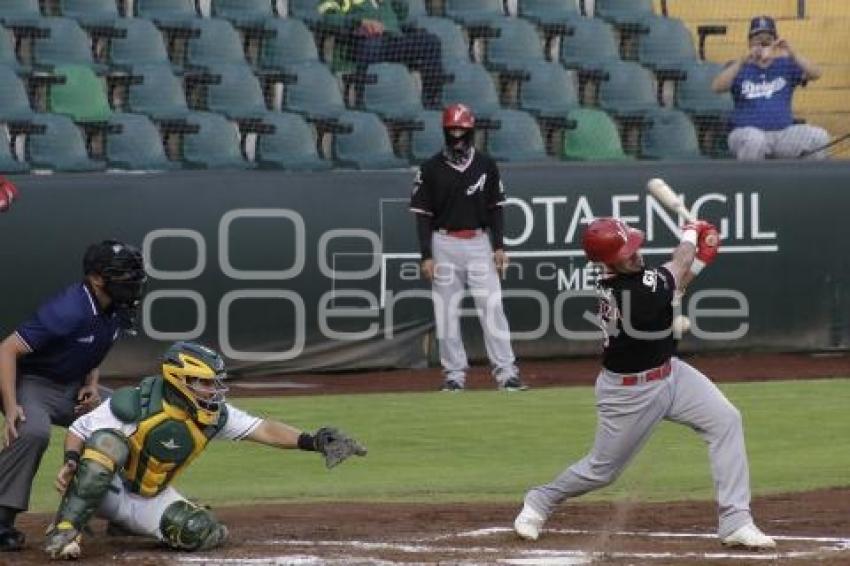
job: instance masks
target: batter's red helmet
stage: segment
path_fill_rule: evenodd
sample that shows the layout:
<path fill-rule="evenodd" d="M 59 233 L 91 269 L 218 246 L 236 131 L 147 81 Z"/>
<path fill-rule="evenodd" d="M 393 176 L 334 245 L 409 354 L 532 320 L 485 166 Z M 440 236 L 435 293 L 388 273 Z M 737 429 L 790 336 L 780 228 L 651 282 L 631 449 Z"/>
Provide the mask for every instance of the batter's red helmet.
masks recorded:
<path fill-rule="evenodd" d="M 475 118 L 470 108 L 463 104 L 457 103 L 449 106 L 444 110 L 442 118 L 442 125 L 444 129 L 454 128 L 471 129 L 475 127 Z"/>
<path fill-rule="evenodd" d="M 620 219 L 611 217 L 597 218 L 590 223 L 583 235 L 583 248 L 588 259 L 595 262 L 611 264 L 628 259 L 640 247 L 644 240 L 644 233 L 640 230 L 630 227 Z"/>

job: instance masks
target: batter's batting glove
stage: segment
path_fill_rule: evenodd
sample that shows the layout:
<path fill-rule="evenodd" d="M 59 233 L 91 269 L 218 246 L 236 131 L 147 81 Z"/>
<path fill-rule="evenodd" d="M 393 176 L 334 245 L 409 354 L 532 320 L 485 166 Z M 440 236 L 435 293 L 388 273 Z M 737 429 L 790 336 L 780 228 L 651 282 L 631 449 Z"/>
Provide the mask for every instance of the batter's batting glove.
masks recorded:
<path fill-rule="evenodd" d="M 324 456 L 326 466 L 329 470 L 354 455 L 363 457 L 367 454 L 367 449 L 352 438 L 335 428 L 329 427 L 322 427 L 313 435 L 302 433 L 298 440 L 298 446 L 302 449 L 318 451 Z"/>
<path fill-rule="evenodd" d="M 691 270 L 694 274 L 698 274 L 706 265 L 710 265 L 716 258 L 719 251 L 721 241 L 718 229 L 712 224 L 705 222 L 703 227 L 698 232 L 699 235 L 697 245 L 696 257 L 692 266 Z"/>

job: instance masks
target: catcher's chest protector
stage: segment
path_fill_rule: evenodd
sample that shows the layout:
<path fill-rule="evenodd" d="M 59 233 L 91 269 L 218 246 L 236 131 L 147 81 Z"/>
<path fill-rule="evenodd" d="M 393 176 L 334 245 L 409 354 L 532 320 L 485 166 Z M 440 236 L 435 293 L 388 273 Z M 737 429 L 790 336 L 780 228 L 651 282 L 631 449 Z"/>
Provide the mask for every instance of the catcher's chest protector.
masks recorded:
<path fill-rule="evenodd" d="M 123 475 L 125 483 L 130 491 L 146 497 L 155 496 L 168 486 L 176 475 L 188 466 L 204 449 L 209 441 L 222 427 L 226 420 L 226 412 L 224 408 L 218 422 L 212 426 L 202 426 L 195 422 L 186 410 L 165 400 L 163 396 L 164 383 L 160 377 L 145 378 L 138 389 L 122 390 L 115 394 L 111 403 L 114 413 L 123 420 L 131 420 L 137 423 L 137 430 L 128 437 L 130 453 Z M 130 416 L 135 418 L 124 419 Z"/>

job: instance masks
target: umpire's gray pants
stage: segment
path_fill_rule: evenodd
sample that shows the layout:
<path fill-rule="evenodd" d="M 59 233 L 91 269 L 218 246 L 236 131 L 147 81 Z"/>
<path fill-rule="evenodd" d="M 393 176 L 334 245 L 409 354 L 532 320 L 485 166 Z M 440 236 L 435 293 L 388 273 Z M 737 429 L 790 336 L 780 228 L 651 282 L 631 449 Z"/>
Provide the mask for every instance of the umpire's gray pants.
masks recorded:
<path fill-rule="evenodd" d="M 524 498 L 526 503 L 545 516 L 549 516 L 557 505 L 563 501 L 603 487 L 613 482 L 644 445 L 659 422 L 665 420 L 687 425 L 699 434 L 708 445 L 711 468 L 719 510 L 719 537 L 726 537 L 751 520 L 749 474 L 741 416 L 739 412 L 707 377 L 683 361 L 673 357 L 671 375 L 665 379 L 632 386 L 623 386 L 619 375 L 603 370 L 596 380 L 598 419 L 595 443 L 589 454 L 565 470 L 550 483 L 531 489 Z"/>
<path fill-rule="evenodd" d="M 460 330 L 460 304 L 466 293 L 467 285 L 474 300 L 478 317 L 482 327 L 487 354 L 492 366 L 493 376 L 499 384 L 517 375 L 518 371 L 515 365 L 515 358 L 510 341 L 510 330 L 503 310 L 501 287 L 494 263 L 492 246 L 486 233 L 482 232 L 469 240 L 434 232 L 432 239 L 432 245 L 435 268 L 432 291 L 438 342 L 441 362 L 446 379 L 464 385 L 468 362 Z"/>
<path fill-rule="evenodd" d="M 731 152 L 740 160 L 762 160 L 768 157 L 779 158 L 798 158 L 805 152 L 811 151 L 826 145 L 829 141 L 829 134 L 822 128 L 809 125 L 799 124 L 775 131 L 767 131 L 752 127 L 735 128 L 729 135 L 728 144 Z M 808 159 L 827 159 L 826 149 L 810 155 Z"/>
<path fill-rule="evenodd" d="M 39 376 L 31 375 L 18 376 L 17 385 L 17 402 L 23 409 L 26 420 L 17 424 L 18 438 L 0 452 L 0 505 L 21 511 L 28 509 L 33 478 L 38 470 L 44 452 L 48 446 L 52 424 L 68 428 L 74 418 L 74 409 L 80 384 L 60 384 Z M 55 462 L 57 469 L 62 462 Z"/>

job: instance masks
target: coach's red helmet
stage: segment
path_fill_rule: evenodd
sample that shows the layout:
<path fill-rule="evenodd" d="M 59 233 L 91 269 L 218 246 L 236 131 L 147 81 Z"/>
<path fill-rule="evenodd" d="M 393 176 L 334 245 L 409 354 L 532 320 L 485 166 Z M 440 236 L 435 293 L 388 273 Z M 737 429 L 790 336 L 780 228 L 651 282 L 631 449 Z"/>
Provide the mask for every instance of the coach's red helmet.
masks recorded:
<path fill-rule="evenodd" d="M 592 261 L 610 265 L 628 259 L 639 249 L 644 240 L 644 234 L 641 230 L 630 227 L 620 219 L 611 217 L 597 218 L 589 224 L 583 235 L 583 248 L 588 259 Z"/>
<path fill-rule="evenodd" d="M 444 110 L 442 118 L 442 125 L 444 129 L 460 128 L 463 129 L 472 129 L 475 125 L 475 118 L 470 108 L 463 104 L 457 103 L 449 106 Z"/>

